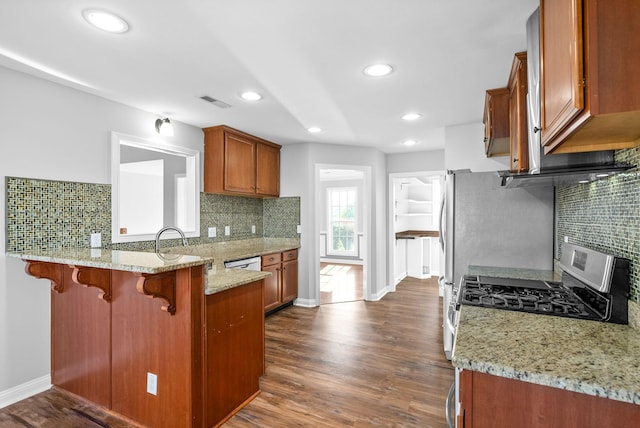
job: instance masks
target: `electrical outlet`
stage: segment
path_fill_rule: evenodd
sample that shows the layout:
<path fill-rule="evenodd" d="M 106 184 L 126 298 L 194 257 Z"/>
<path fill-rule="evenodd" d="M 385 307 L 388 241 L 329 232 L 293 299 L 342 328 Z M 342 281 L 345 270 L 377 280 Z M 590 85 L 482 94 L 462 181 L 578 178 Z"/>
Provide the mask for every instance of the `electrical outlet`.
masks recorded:
<path fill-rule="evenodd" d="M 301 225 L 297 225 L 296 230 L 297 232 L 296 233 L 300 234 L 301 232 Z"/>
<path fill-rule="evenodd" d="M 253 225 L 251 227 L 251 233 L 254 234 L 256 233 L 256 227 L 257 226 Z"/>
<path fill-rule="evenodd" d="M 225 226 L 225 236 L 229 236 L 230 234 L 230 226 Z"/>
<path fill-rule="evenodd" d="M 568 243 L 569 239 L 568 240 L 568 236 L 564 236 L 564 242 L 567 243 Z"/>
<path fill-rule="evenodd" d="M 147 393 L 155 395 L 157 395 L 157 375 L 149 372 L 147 374 Z"/>
<path fill-rule="evenodd" d="M 217 232 L 216 227 L 209 227 L 208 230 L 208 237 L 213 238 L 215 238 L 217 236 Z"/>
<path fill-rule="evenodd" d="M 101 233 L 92 233 L 90 236 L 90 245 L 92 248 L 96 248 L 101 247 Z"/>

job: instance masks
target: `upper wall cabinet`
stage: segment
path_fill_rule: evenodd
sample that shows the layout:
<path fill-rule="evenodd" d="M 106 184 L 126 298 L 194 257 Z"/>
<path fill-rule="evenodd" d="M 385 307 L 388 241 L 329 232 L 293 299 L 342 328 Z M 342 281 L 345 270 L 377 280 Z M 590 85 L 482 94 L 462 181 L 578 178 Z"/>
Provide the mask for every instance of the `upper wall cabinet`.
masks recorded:
<path fill-rule="evenodd" d="M 640 2 L 636 0 L 541 0 L 541 140 L 546 153 L 580 152 L 626 148 L 640 145 L 640 80 L 637 75 L 640 68 Z"/>
<path fill-rule="evenodd" d="M 263 197 L 279 197 L 280 169 L 280 150 L 281 146 L 223 125 L 203 129 L 205 135 L 204 192 Z"/>
<path fill-rule="evenodd" d="M 528 145 L 527 106 L 527 52 L 520 52 L 515 54 L 508 82 L 509 96 L 510 166 L 511 172 L 526 172 L 529 168 Z"/>
<path fill-rule="evenodd" d="M 485 136 L 484 140 L 485 146 L 485 153 L 487 157 L 498 156 L 509 156 L 509 92 L 508 88 L 498 88 L 486 91 L 483 123 L 485 127 Z"/>

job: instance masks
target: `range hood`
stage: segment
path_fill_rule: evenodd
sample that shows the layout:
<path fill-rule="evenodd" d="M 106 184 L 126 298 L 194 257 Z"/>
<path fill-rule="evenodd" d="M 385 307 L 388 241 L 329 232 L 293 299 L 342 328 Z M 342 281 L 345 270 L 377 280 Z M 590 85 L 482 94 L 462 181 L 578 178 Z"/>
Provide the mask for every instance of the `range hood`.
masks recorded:
<path fill-rule="evenodd" d="M 536 174 L 524 173 L 512 173 L 508 171 L 498 171 L 498 174 L 501 178 L 501 186 L 508 188 L 530 187 L 541 186 L 556 186 L 586 183 L 601 179 L 607 178 L 611 176 L 625 171 L 633 167 L 633 165 L 625 164 L 616 164 L 596 165 L 591 164 L 583 166 L 573 166 L 565 168 L 549 169 Z"/>
<path fill-rule="evenodd" d="M 529 171 L 522 173 L 513 173 L 509 171 L 498 171 L 502 186 L 509 188 L 541 186 L 553 186 L 585 183 L 605 178 L 630 169 L 633 165 L 616 163 L 613 150 L 579 153 L 573 153 L 544 155 L 540 139 L 540 69 L 539 8 L 529 18 L 527 22 L 527 83 L 528 87 L 527 102 L 529 161 Z"/>

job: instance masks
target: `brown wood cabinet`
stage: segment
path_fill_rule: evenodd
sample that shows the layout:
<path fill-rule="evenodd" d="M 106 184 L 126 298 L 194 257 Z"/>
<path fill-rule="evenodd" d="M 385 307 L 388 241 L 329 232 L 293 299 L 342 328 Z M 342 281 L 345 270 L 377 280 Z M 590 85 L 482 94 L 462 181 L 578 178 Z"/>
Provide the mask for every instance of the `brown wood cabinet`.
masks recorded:
<path fill-rule="evenodd" d="M 485 135 L 484 139 L 485 147 L 485 153 L 487 157 L 498 156 L 508 156 L 510 148 L 509 143 L 510 132 L 509 129 L 509 88 L 499 88 L 487 90 L 485 96 L 485 103 L 483 121 L 485 128 Z"/>
<path fill-rule="evenodd" d="M 222 125 L 203 129 L 205 135 L 204 192 L 263 197 L 279 197 L 280 167 L 280 150 L 281 146 L 226 126 Z"/>
<path fill-rule="evenodd" d="M 540 6 L 541 30 L 541 140 L 546 153 L 581 152 L 633 147 L 640 144 L 640 82 L 637 78 L 640 67 L 640 40 L 638 36 L 640 17 L 640 3 L 636 0 L 613 0 L 606 2 L 594 0 L 542 0 Z"/>
<path fill-rule="evenodd" d="M 295 249 L 279 253 L 275 253 L 262 256 L 262 271 L 267 271 L 273 274 L 264 280 L 264 286 L 265 302 L 264 309 L 265 313 L 272 311 L 292 301 L 297 297 L 298 287 L 298 271 L 297 250 Z"/>
<path fill-rule="evenodd" d="M 264 373 L 265 368 L 264 351 L 264 321 L 262 283 L 258 281 L 245 286 L 241 286 L 207 296 L 206 301 L 207 348 L 206 385 L 207 396 L 217 398 L 209 401 L 205 407 L 207 427 L 228 419 L 259 393 L 259 379 Z"/>
<path fill-rule="evenodd" d="M 528 143 L 527 108 L 527 52 L 520 52 L 515 54 L 508 82 L 509 96 L 510 163 L 510 171 L 515 172 L 526 172 L 529 168 Z"/>
<path fill-rule="evenodd" d="M 482 428 L 486 427 L 503 428 L 553 428 L 618 427 L 630 426 L 631 421 L 640 421 L 640 406 L 623 402 L 521 381 L 468 370 L 463 370 L 460 374 L 460 412 L 458 420 L 458 428 Z"/>
<path fill-rule="evenodd" d="M 243 285 L 210 295 L 204 295 L 204 274 L 203 265 L 157 274 L 147 274 L 41 262 L 27 262 L 27 272 L 33 276 L 52 280 L 52 303 L 51 360 L 53 384 L 146 426 L 153 427 L 213 427 L 222 423 L 259 393 L 259 378 L 264 372 L 264 306 L 262 280 Z M 148 392 L 149 375 L 156 375 L 157 387 L 155 394 Z"/>

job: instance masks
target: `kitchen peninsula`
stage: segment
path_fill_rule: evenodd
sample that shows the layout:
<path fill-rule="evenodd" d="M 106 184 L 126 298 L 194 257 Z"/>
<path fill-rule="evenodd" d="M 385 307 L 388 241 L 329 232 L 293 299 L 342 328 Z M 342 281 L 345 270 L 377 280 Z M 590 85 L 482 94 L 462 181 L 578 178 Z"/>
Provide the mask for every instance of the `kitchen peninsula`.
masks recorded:
<path fill-rule="evenodd" d="M 259 378 L 264 372 L 264 302 L 263 279 L 269 276 L 268 272 L 224 269 L 224 260 L 298 248 L 298 240 L 265 238 L 169 249 L 160 253 L 91 249 L 30 250 L 6 255 L 25 260 L 28 275 L 51 280 L 51 367 L 52 385 L 89 400 L 137 423 L 152 427 L 218 427 L 259 393 Z"/>

